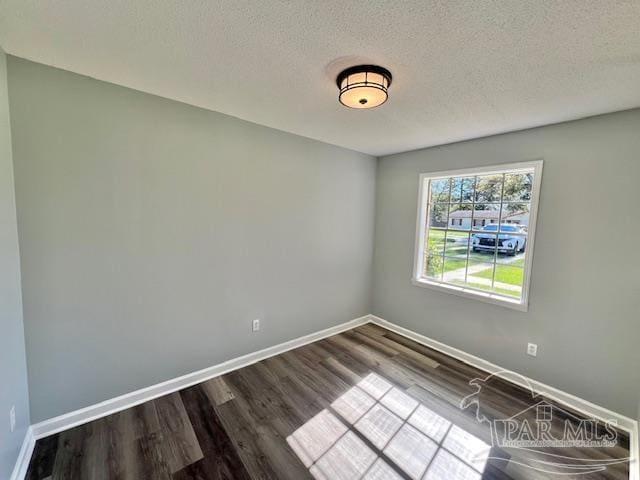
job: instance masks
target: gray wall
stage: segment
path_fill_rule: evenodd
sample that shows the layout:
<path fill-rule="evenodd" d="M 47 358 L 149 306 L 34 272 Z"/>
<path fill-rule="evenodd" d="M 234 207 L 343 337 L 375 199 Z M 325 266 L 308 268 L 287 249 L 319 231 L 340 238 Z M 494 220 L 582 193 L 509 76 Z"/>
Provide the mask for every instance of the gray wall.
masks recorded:
<path fill-rule="evenodd" d="M 21 245 L 26 339 L 32 419 L 36 422 L 367 314 L 370 309 L 370 291 L 376 162 L 374 158 L 222 115 L 11 57 L 9 75 L 19 232 Z M 251 334 L 251 320 L 263 318 L 262 332 Z"/>
<path fill-rule="evenodd" d="M 640 217 L 638 210 L 640 195 L 640 109 L 590 119 L 385 157 L 379 160 L 376 197 L 376 225 L 373 284 L 373 313 L 405 327 L 634 418 L 637 414 L 640 384 L 638 342 L 640 334 Z M 529 311 L 525 313 L 415 286 L 410 283 L 412 272 L 419 173 L 535 159 L 545 160 L 535 248 Z M 539 344 L 538 358 L 528 357 L 525 353 L 527 341 Z"/>
<path fill-rule="evenodd" d="M 0 382 L 1 386 L 0 391 L 0 478 L 7 479 L 13 468 L 29 424 L 29 409 L 27 385 L 27 374 L 25 357 L 18 240 L 13 175 L 11 137 L 7 88 L 6 55 L 0 48 Z M 16 429 L 10 433 L 9 412 L 13 405 L 16 409 Z"/>

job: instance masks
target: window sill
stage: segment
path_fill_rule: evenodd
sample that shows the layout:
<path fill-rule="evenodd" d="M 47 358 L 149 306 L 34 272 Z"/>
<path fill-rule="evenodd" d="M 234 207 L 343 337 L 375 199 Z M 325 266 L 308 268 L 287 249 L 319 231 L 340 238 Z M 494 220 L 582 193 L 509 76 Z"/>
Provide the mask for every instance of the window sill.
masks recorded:
<path fill-rule="evenodd" d="M 526 301 L 511 300 L 502 296 L 478 291 L 467 288 L 433 282 L 422 278 L 412 278 L 411 282 L 415 286 L 426 288 L 467 298 L 524 312 L 528 311 L 528 305 Z"/>

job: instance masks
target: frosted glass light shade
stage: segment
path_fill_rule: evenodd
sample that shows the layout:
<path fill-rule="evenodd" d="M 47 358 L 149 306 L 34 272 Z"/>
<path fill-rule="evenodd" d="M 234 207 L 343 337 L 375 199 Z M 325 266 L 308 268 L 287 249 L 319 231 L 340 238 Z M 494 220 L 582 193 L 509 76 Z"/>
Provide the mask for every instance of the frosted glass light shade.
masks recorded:
<path fill-rule="evenodd" d="M 389 71 L 381 67 L 370 65 L 360 65 L 362 66 L 352 67 L 342 72 L 337 79 L 337 84 L 340 90 L 339 97 L 339 102 L 350 108 L 365 109 L 376 107 L 386 102 L 388 98 L 388 88 L 391 83 L 392 76 Z"/>

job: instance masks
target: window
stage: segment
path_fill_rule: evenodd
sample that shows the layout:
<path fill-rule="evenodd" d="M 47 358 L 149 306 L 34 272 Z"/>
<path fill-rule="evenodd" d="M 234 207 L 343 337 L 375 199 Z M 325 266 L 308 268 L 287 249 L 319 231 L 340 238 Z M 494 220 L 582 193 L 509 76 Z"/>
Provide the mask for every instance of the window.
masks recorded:
<path fill-rule="evenodd" d="M 537 406 L 536 411 L 536 417 L 537 415 L 536 422 L 551 422 L 553 419 L 553 406 L 550 404 L 542 403 Z"/>
<path fill-rule="evenodd" d="M 420 175 L 420 187 L 414 277 L 414 284 L 516 308 L 526 311 L 538 198 L 542 171 L 542 161 L 515 164 Z"/>

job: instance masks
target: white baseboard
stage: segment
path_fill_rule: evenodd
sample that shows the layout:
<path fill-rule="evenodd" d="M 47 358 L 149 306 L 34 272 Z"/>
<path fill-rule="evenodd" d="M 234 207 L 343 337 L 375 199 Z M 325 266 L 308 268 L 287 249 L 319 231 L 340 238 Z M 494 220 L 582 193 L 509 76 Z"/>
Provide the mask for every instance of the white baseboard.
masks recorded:
<path fill-rule="evenodd" d="M 302 337 L 301 337 L 226 361 L 217 365 L 141 389 L 77 410 L 32 425 L 32 433 L 36 440 L 94 420 L 188 387 L 229 372 L 252 364 L 262 360 L 353 328 L 369 322 L 371 318 L 367 315 Z"/>
<path fill-rule="evenodd" d="M 510 376 L 508 380 L 525 388 L 532 387 L 536 393 L 566 405 L 584 414 L 589 418 L 617 422 L 618 427 L 629 433 L 630 439 L 630 450 L 632 458 L 630 480 L 640 480 L 640 459 L 638 421 L 615 412 L 538 381 L 520 375 L 525 381 L 521 382 Z M 495 374 L 508 371 L 508 370 L 485 360 L 400 326 L 376 316 L 369 315 L 371 322 L 461 361 L 491 374 Z"/>
<path fill-rule="evenodd" d="M 220 364 L 110 399 L 97 404 L 34 424 L 28 430 L 11 480 L 23 480 L 36 440 L 94 420 L 196 384 L 265 359 L 367 323 L 374 323 L 489 373 L 499 373 L 507 370 L 492 363 L 373 315 L 367 315 L 339 325 L 226 361 Z M 619 427 L 629 433 L 631 441 L 630 447 L 634 461 L 631 468 L 630 480 L 640 480 L 640 471 L 638 447 L 638 422 L 628 417 L 621 415 L 553 387 L 525 377 L 522 383 L 510 377 L 508 380 L 527 388 L 527 380 L 536 392 L 566 405 L 591 417 L 609 421 L 616 421 Z"/>
<path fill-rule="evenodd" d="M 9 480 L 21 480 L 25 478 L 34 448 L 36 440 L 34 436 L 32 427 L 29 427 L 26 432 L 15 466 Z"/>

